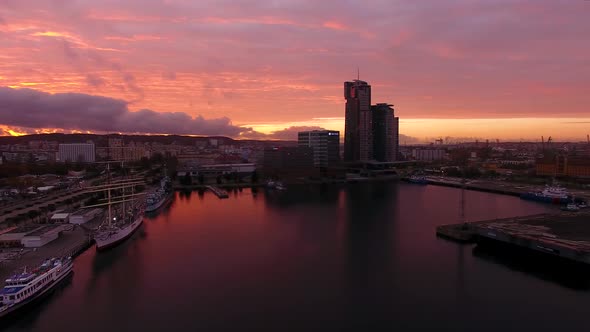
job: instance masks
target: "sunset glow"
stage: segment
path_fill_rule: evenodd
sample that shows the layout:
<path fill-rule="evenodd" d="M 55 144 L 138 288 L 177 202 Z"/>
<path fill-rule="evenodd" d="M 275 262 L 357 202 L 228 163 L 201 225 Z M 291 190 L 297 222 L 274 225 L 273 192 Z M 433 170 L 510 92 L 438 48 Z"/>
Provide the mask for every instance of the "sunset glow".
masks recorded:
<path fill-rule="evenodd" d="M 286 129 L 300 127 L 319 127 L 344 131 L 344 113 L 343 82 L 355 78 L 358 74 L 373 86 L 373 103 L 385 102 L 393 104 L 400 119 L 400 132 L 413 140 L 426 141 L 439 137 L 515 140 L 539 140 L 542 135 L 559 140 L 585 140 L 589 122 L 590 87 L 589 1 L 570 1 L 567 5 L 553 0 L 525 1 L 372 1 L 343 4 L 339 1 L 180 1 L 132 0 L 120 2 L 30 0 L 26 1 L 5 0 L 0 3 L 0 86 L 6 89 L 0 93 L 0 134 L 9 135 L 56 131 L 99 131 L 82 123 L 59 128 L 56 123 L 37 121 L 34 127 L 23 126 L 4 105 L 13 105 L 15 91 L 26 89 L 53 94 L 71 93 L 106 97 L 126 103 L 119 106 L 127 124 L 134 113 L 145 109 L 166 115 L 172 129 L 175 119 L 193 119 L 196 127 L 186 126 L 180 134 L 218 134 L 241 138 L 293 138 Z M 68 95 L 56 95 L 51 112 L 62 112 L 57 104 Z M 131 129 L 157 133 L 147 122 Z M 123 125 L 111 131 L 127 131 Z"/>

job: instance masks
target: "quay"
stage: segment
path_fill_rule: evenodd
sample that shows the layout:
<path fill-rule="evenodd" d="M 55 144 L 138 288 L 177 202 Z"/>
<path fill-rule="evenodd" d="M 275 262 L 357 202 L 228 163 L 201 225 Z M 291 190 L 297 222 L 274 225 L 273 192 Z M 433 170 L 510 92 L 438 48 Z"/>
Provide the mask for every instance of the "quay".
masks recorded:
<path fill-rule="evenodd" d="M 98 217 L 81 225 L 67 224 L 63 226 L 69 226 L 64 228 L 58 238 L 38 248 L 6 248 L 0 249 L 0 288 L 4 287 L 5 279 L 17 271 L 27 267 L 33 268 L 39 265 L 46 259 L 52 257 L 59 257 L 70 256 L 74 258 L 81 254 L 93 245 L 93 230 L 102 222 L 102 218 Z"/>
<path fill-rule="evenodd" d="M 59 238 L 39 248 L 8 248 L 0 250 L 0 287 L 4 287 L 4 280 L 16 271 L 23 269 L 25 266 L 30 268 L 35 267 L 42 263 L 46 259 L 52 257 L 60 257 L 67 256 L 76 257 L 91 246 L 93 242 L 92 238 L 87 231 L 81 227 L 72 225 L 71 229 L 65 230 L 60 234 Z"/>
<path fill-rule="evenodd" d="M 205 187 L 214 193 L 217 197 L 221 199 L 228 198 L 229 196 L 227 191 L 221 188 L 214 186 L 209 185 Z"/>
<path fill-rule="evenodd" d="M 493 193 L 520 197 L 523 194 L 529 192 L 539 192 L 543 190 L 544 186 L 507 182 L 501 181 L 480 179 L 466 180 L 460 178 L 428 176 L 425 178 L 427 184 L 457 188 L 462 188 L 469 190 Z M 580 198 L 590 202 L 590 190 L 572 189 L 568 191 L 577 198 Z M 405 177 L 401 179 L 404 181 L 409 182 L 409 178 Z"/>
<path fill-rule="evenodd" d="M 590 265 L 590 213 L 585 211 L 574 213 L 544 214 L 473 222 L 465 226 L 461 224 L 453 225 L 445 225 L 437 227 L 437 235 L 457 241 L 464 242 L 509 245 L 517 249 L 524 249 L 572 261 L 586 265 Z"/>

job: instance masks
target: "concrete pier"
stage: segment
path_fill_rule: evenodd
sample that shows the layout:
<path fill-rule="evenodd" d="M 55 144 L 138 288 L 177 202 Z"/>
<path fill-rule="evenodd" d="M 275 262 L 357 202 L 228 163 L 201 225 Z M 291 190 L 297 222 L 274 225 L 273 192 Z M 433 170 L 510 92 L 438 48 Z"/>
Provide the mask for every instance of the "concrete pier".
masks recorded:
<path fill-rule="evenodd" d="M 0 250 L 0 287 L 4 287 L 4 282 L 6 278 L 15 272 L 25 267 L 32 268 L 36 267 L 48 258 L 55 257 L 70 256 L 75 257 L 81 253 L 92 245 L 92 239 L 85 230 L 78 226 L 74 227 L 73 224 L 71 230 L 64 231 L 60 234 L 59 238 L 39 248 L 8 248 Z"/>
<path fill-rule="evenodd" d="M 458 241 L 470 241 L 513 245 L 518 248 L 530 250 L 552 256 L 590 265 L 590 212 L 586 211 L 575 213 L 545 214 L 511 218 L 489 220 L 470 223 L 467 228 L 460 225 L 445 225 L 437 228 L 437 234 Z"/>

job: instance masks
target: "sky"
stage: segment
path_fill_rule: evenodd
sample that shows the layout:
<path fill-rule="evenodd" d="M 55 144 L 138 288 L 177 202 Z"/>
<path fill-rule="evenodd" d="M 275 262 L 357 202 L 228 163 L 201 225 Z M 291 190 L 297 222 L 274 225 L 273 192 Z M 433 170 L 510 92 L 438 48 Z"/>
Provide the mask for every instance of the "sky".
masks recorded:
<path fill-rule="evenodd" d="M 343 82 L 359 77 L 372 85 L 372 103 L 394 103 L 403 142 L 429 141 L 439 137 L 462 139 L 540 140 L 540 136 L 552 136 L 554 140 L 585 140 L 590 130 L 590 0 L 423 0 L 419 1 L 373 0 L 358 1 L 334 0 L 198 0 L 0 0 L 0 134 L 11 135 L 38 132 L 101 132 L 223 135 L 239 138 L 293 139 L 297 130 L 319 128 L 344 130 Z"/>

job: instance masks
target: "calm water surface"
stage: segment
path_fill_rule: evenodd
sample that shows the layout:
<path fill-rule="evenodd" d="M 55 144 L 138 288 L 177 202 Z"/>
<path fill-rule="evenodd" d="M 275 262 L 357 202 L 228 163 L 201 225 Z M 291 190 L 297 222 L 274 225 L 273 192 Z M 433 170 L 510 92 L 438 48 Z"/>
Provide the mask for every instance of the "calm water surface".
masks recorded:
<path fill-rule="evenodd" d="M 434 237 L 435 225 L 458 222 L 461 190 L 449 188 L 392 183 L 375 183 L 343 186 L 292 187 L 286 192 L 253 192 L 248 189 L 232 193 L 229 199 L 221 200 L 210 193 L 178 193 L 170 207 L 158 215 L 146 219 L 142 231 L 130 241 L 112 251 L 97 254 L 93 248 L 76 259 L 75 274 L 70 283 L 16 323 L 5 327 L 8 331 L 113 331 L 312 330 L 367 330 L 385 328 L 401 330 L 443 329 L 457 331 L 540 331 L 589 331 L 587 314 L 590 302 L 589 284 L 585 280 L 484 250 L 470 245 L 462 246 Z M 468 221 L 545 212 L 545 206 L 511 197 L 468 191 L 466 213 Z"/>

